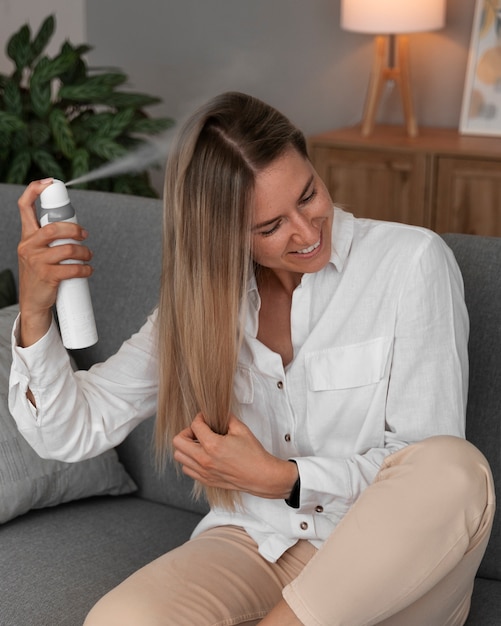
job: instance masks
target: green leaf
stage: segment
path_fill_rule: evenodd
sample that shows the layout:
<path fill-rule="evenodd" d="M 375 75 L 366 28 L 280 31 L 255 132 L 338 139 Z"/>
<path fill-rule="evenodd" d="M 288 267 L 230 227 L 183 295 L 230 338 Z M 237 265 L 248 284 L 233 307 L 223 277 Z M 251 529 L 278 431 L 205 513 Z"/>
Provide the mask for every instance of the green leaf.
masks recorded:
<path fill-rule="evenodd" d="M 35 36 L 31 45 L 31 62 L 33 62 L 43 51 L 51 39 L 55 29 L 55 19 L 54 15 L 50 15 L 45 19 L 36 35 Z"/>
<path fill-rule="evenodd" d="M 31 156 L 29 150 L 23 150 L 15 155 L 7 171 L 6 180 L 7 183 L 16 184 L 25 184 L 27 175 L 31 164 Z"/>
<path fill-rule="evenodd" d="M 85 62 L 81 58 L 77 57 L 75 64 L 66 72 L 60 74 L 60 79 L 63 84 L 78 84 L 85 80 L 87 69 Z"/>
<path fill-rule="evenodd" d="M 35 82 L 42 83 L 48 80 L 46 77 L 51 60 L 48 56 L 41 56 L 32 71 L 29 82 L 30 82 L 30 86 Z"/>
<path fill-rule="evenodd" d="M 174 124 L 174 120 L 167 118 L 159 118 L 155 119 L 146 117 L 142 119 L 138 119 L 131 123 L 128 130 L 131 132 L 143 134 L 156 134 L 171 128 Z"/>
<path fill-rule="evenodd" d="M 71 171 L 71 175 L 72 179 L 75 179 L 89 172 L 89 160 L 90 156 L 88 151 L 83 148 L 79 148 L 74 152 L 72 160 Z"/>
<path fill-rule="evenodd" d="M 87 84 L 92 85 L 107 85 L 108 87 L 113 88 L 123 84 L 127 81 L 127 77 L 124 73 L 120 72 L 104 72 L 106 73 L 97 74 L 88 76 L 86 80 Z"/>
<path fill-rule="evenodd" d="M 59 91 L 59 98 L 74 101 L 89 102 L 93 101 L 100 102 L 107 100 L 113 89 L 116 85 L 120 84 L 126 80 L 126 75 L 119 73 L 109 73 L 95 76 L 88 76 L 78 84 L 70 85 L 63 85 Z"/>
<path fill-rule="evenodd" d="M 135 113 L 133 109 L 125 109 L 116 113 L 110 113 L 100 116 L 100 123 L 97 125 L 91 124 L 95 127 L 95 131 L 97 136 L 109 139 L 114 139 L 126 130 L 133 118 Z"/>
<path fill-rule="evenodd" d="M 29 26 L 26 24 L 9 39 L 6 50 L 8 55 L 14 62 L 19 70 L 29 65 L 31 58 L 31 46 L 30 42 L 31 32 Z"/>
<path fill-rule="evenodd" d="M 53 59 L 44 56 L 39 61 L 35 67 L 31 76 L 30 85 L 33 85 L 34 82 L 47 82 L 63 75 L 75 66 L 79 59 L 75 52 L 70 49 L 61 53 Z"/>
<path fill-rule="evenodd" d="M 47 115 L 52 105 L 51 96 L 51 86 L 50 82 L 44 82 L 32 81 L 30 85 L 30 97 L 33 110 L 38 117 L 43 118 Z"/>
<path fill-rule="evenodd" d="M 15 81 L 9 80 L 5 85 L 3 96 L 4 103 L 6 111 L 21 118 L 22 115 L 22 102 L 21 93 L 19 88 Z"/>
<path fill-rule="evenodd" d="M 88 151 L 100 157 L 106 161 L 111 161 L 124 156 L 127 152 L 126 148 L 112 140 L 101 137 L 94 138 L 90 138 L 86 143 Z"/>
<path fill-rule="evenodd" d="M 79 119 L 79 126 L 81 126 L 85 134 L 98 132 L 100 128 L 107 127 L 110 123 L 110 121 L 114 114 L 108 111 L 101 111 L 103 112 L 89 114 L 89 112 L 84 113 Z"/>
<path fill-rule="evenodd" d="M 72 50 L 80 57 L 85 54 L 91 51 L 94 47 L 87 44 L 82 44 L 75 46 L 65 39 L 61 47 L 61 52 L 65 52 L 68 50 Z"/>
<path fill-rule="evenodd" d="M 75 148 L 75 143 L 68 119 L 63 111 L 59 109 L 53 109 L 49 116 L 49 122 L 56 145 L 67 158 L 72 158 Z"/>
<path fill-rule="evenodd" d="M 42 149 L 38 149 L 32 152 L 32 159 L 44 174 L 44 176 L 57 178 L 63 181 L 65 177 L 63 171 L 60 166 L 51 154 L 47 151 Z"/>
<path fill-rule="evenodd" d="M 29 134 L 31 139 L 31 143 L 34 147 L 38 147 L 42 145 L 48 141 L 51 135 L 50 129 L 47 123 L 34 119 L 30 122 L 29 127 Z"/>
<path fill-rule="evenodd" d="M 111 88 L 106 85 L 94 85 L 90 86 L 85 83 L 80 83 L 82 84 L 70 85 L 63 84 L 63 85 L 59 90 L 58 96 L 61 100 L 65 100 L 84 103 L 93 102 L 101 102 L 109 96 Z"/>
<path fill-rule="evenodd" d="M 131 92 L 113 92 L 106 100 L 105 104 L 119 108 L 129 108 L 139 109 L 150 105 L 159 104 L 162 100 L 157 97 L 149 96 L 144 94 Z"/>
<path fill-rule="evenodd" d="M 4 111 L 0 110 L 0 133 L 5 133 L 9 134 L 13 132 L 22 130 L 25 126 L 25 123 L 15 115 L 11 113 Z"/>

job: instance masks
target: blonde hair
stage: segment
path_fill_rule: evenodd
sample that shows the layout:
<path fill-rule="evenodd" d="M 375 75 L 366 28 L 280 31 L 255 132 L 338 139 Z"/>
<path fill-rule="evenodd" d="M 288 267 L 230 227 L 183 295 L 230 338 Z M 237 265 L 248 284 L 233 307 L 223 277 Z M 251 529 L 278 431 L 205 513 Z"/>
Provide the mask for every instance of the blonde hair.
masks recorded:
<path fill-rule="evenodd" d="M 292 146 L 306 157 L 306 145 L 303 135 L 279 112 L 257 99 L 240 93 L 227 93 L 214 98 L 192 115 L 183 127 L 167 162 L 164 192 L 163 260 L 158 319 L 159 392 L 155 442 L 159 456 L 164 459 L 174 436 L 189 425 L 198 412 L 202 413 L 206 422 L 214 432 L 224 435 L 227 431 L 228 419 L 234 409 L 233 382 L 243 332 L 240 321 L 240 313 L 246 295 L 248 279 L 252 266 L 251 241 L 252 197 L 256 174 Z M 223 489 L 204 488 L 209 503 L 230 508 L 234 506 L 236 493 Z M 200 484 L 194 491 L 201 493 Z"/>

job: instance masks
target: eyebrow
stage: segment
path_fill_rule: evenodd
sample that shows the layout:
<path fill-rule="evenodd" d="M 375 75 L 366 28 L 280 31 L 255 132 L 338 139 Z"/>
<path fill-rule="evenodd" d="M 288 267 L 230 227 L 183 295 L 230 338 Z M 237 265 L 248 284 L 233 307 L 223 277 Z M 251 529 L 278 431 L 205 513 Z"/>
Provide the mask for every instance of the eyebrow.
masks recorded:
<path fill-rule="evenodd" d="M 279 219 L 280 219 L 280 215 L 271 219 L 260 223 L 255 225 L 250 229 L 253 231 L 258 230 L 267 226 L 271 225 Z M 298 198 L 299 202 L 303 197 L 312 183 L 314 179 L 314 174 L 312 174 L 308 180 L 301 193 Z"/>

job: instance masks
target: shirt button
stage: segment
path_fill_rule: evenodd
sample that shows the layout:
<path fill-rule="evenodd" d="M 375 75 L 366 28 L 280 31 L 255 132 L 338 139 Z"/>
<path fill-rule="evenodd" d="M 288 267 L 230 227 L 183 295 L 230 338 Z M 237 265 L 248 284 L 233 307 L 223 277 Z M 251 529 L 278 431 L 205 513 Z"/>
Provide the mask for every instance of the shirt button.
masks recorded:
<path fill-rule="evenodd" d="M 285 441 L 289 443 L 291 440 L 291 436 L 290 434 L 286 434 L 284 437 Z"/>
<path fill-rule="evenodd" d="M 284 386 L 282 381 L 278 381 L 277 384 L 278 389 L 281 389 L 279 390 L 283 389 L 283 385 Z"/>
<path fill-rule="evenodd" d="M 300 528 L 304 531 L 308 529 L 308 523 L 303 521 L 302 523 L 301 521 Z"/>
<path fill-rule="evenodd" d="M 318 513 L 322 513 L 324 510 L 323 506 L 319 505 L 318 504 L 315 508 L 315 511 Z"/>

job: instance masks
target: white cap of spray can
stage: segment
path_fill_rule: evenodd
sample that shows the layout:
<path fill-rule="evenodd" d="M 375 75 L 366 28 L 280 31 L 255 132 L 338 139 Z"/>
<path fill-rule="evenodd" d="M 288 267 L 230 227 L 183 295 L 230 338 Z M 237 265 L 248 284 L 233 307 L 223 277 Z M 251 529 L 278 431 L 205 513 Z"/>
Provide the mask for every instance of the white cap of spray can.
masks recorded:
<path fill-rule="evenodd" d="M 96 343 L 98 339 L 88 282 L 86 278 L 73 278 L 62 281 L 59 285 L 56 303 L 57 314 L 63 343 L 67 349 L 78 349 L 88 347 Z M 42 227 L 52 222 L 59 222 L 64 221 L 77 223 L 76 213 L 70 202 L 66 186 L 62 181 L 54 179 L 52 184 L 45 189 L 40 196 L 41 204 L 40 224 Z M 60 245 L 68 243 L 80 243 L 71 239 L 55 240 L 52 245 Z M 80 263 L 80 261 L 68 260 L 63 263 Z"/>

